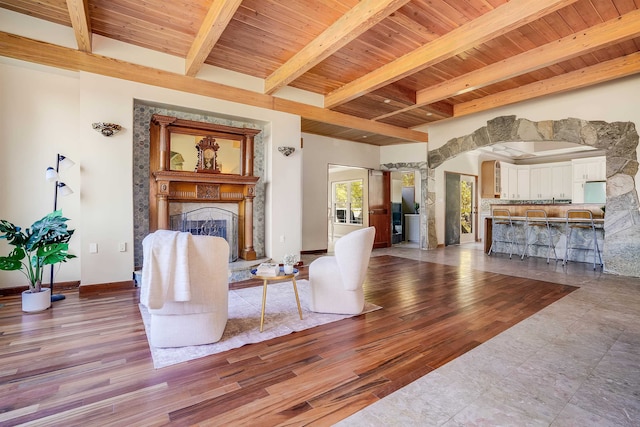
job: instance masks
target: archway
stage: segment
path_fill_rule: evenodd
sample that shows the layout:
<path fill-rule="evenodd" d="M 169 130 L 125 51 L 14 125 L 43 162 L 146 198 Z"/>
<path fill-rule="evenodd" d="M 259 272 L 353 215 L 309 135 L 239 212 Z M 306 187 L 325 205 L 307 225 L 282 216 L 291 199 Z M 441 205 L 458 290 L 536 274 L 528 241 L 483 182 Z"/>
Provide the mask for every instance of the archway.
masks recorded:
<path fill-rule="evenodd" d="M 620 122 L 608 123 L 600 121 L 588 121 L 572 118 L 536 122 L 511 116 L 501 116 L 487 122 L 487 125 L 468 135 L 452 139 L 442 146 L 428 153 L 428 176 L 435 177 L 435 169 L 447 160 L 466 152 L 482 147 L 499 143 L 521 141 L 563 141 L 590 146 L 605 151 L 607 168 L 605 231 L 603 254 L 606 272 L 622 275 L 640 277 L 640 264 L 637 259 L 640 248 L 640 216 L 638 196 L 635 183 L 635 176 L 638 171 L 637 149 L 639 137 L 633 122 Z M 430 204 L 426 212 L 429 229 L 428 237 L 435 236 L 435 206 Z M 431 242 L 427 242 L 428 247 L 436 247 Z M 433 185 L 433 181 L 427 184 Z"/>

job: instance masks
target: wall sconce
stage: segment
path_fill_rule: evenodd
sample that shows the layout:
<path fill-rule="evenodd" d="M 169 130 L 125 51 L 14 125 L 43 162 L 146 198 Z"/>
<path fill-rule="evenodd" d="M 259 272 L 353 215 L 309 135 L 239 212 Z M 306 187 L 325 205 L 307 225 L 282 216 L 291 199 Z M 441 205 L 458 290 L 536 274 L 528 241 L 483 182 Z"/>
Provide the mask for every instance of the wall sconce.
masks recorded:
<path fill-rule="evenodd" d="M 295 150 L 295 148 L 293 147 L 280 146 L 279 148 L 278 146 L 278 151 L 284 155 L 286 157 L 290 156 Z"/>
<path fill-rule="evenodd" d="M 58 196 L 65 196 L 73 194 L 73 190 L 63 182 L 59 182 L 59 171 L 67 169 L 71 167 L 75 164 L 72 160 L 60 154 L 57 154 L 56 167 L 48 167 L 46 171 L 45 178 L 48 181 L 55 181 L 54 204 L 54 211 L 57 211 L 57 206 Z M 51 302 L 65 299 L 65 296 L 61 294 L 54 295 L 53 292 L 54 267 L 52 263 L 51 267 L 50 276 Z"/>
<path fill-rule="evenodd" d="M 113 135 L 120 131 L 122 128 L 120 125 L 112 123 L 100 122 L 91 124 L 93 129 L 99 132 L 104 136 L 108 137 Z"/>

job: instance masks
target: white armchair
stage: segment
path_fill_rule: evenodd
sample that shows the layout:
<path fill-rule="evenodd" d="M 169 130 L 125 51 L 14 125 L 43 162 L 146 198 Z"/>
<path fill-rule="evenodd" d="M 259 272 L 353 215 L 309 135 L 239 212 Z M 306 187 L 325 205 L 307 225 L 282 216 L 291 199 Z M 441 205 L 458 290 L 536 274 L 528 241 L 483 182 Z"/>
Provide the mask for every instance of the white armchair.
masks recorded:
<path fill-rule="evenodd" d="M 151 317 L 149 342 L 156 347 L 176 347 L 205 344 L 219 341 L 224 331 L 228 316 L 228 268 L 229 246 L 224 238 L 209 236 L 193 236 L 189 233 L 182 233 L 165 230 L 159 230 L 147 236 L 143 241 L 143 265 L 140 298 L 141 303 L 147 307 Z"/>
<path fill-rule="evenodd" d="M 375 231 L 374 226 L 352 232 L 342 237 L 336 242 L 334 252 L 336 256 L 323 256 L 313 261 L 309 267 L 310 297 L 310 310 L 316 312 L 343 314 L 360 314 L 364 307 L 364 298 L 363 283 L 366 275 L 373 246 Z"/>

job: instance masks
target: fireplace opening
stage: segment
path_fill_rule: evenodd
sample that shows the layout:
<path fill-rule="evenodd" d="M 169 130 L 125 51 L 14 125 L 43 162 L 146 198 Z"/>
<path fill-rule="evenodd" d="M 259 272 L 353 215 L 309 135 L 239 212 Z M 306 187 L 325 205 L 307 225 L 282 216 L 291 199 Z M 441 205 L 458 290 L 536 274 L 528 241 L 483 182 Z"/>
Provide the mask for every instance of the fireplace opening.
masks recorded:
<path fill-rule="evenodd" d="M 230 249 L 229 262 L 235 262 L 238 258 L 238 215 L 230 211 L 215 207 L 204 207 L 198 209 L 176 214 L 170 216 L 170 229 L 174 231 L 189 232 L 194 235 L 204 235 L 222 237 L 228 242 Z"/>

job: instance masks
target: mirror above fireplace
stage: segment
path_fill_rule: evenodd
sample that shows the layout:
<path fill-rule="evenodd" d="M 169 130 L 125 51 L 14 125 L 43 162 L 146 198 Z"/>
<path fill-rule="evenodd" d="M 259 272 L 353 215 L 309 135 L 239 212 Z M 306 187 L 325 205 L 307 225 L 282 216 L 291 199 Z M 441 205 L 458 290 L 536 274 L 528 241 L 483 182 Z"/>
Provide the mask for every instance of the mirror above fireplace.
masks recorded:
<path fill-rule="evenodd" d="M 237 242 L 240 259 L 255 260 L 256 254 L 253 244 L 253 200 L 255 196 L 255 185 L 259 178 L 253 175 L 254 138 L 261 130 L 235 127 L 181 119 L 175 117 L 156 114 L 152 116 L 150 127 L 150 139 L 149 224 L 150 232 L 160 229 L 171 229 L 170 218 L 170 207 L 177 204 L 184 205 L 179 209 L 186 211 L 196 204 L 233 204 L 239 218 L 237 234 L 232 241 Z"/>
<path fill-rule="evenodd" d="M 223 173 L 240 175 L 241 171 L 242 149 L 241 151 L 242 140 L 217 137 L 203 134 L 193 135 L 176 130 L 170 132 L 169 149 L 170 154 L 169 170 L 176 171 L 188 171 L 209 170 L 199 168 L 199 151 L 198 144 L 208 138 L 212 138 L 215 144 L 219 147 L 216 152 L 216 157 L 217 169 L 219 173 Z M 215 169 L 212 165 L 209 169 L 213 170 Z"/>

